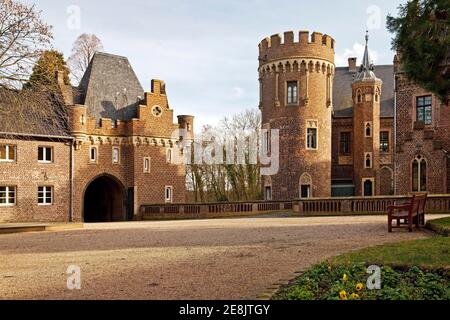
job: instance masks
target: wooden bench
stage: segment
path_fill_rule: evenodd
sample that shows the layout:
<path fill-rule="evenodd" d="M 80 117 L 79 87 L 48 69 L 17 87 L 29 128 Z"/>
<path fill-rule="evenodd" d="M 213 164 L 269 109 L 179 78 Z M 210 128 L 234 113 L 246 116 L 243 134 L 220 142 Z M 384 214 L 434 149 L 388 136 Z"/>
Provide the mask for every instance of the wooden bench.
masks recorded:
<path fill-rule="evenodd" d="M 425 225 L 425 210 L 427 199 L 428 194 L 416 194 L 412 196 L 411 202 L 399 205 L 389 206 L 388 209 L 388 229 L 391 233 L 393 228 L 400 228 L 405 225 L 409 227 L 409 232 L 413 232 L 413 226 L 414 224 L 418 227 Z M 396 221 L 396 225 L 392 226 L 394 221 Z"/>

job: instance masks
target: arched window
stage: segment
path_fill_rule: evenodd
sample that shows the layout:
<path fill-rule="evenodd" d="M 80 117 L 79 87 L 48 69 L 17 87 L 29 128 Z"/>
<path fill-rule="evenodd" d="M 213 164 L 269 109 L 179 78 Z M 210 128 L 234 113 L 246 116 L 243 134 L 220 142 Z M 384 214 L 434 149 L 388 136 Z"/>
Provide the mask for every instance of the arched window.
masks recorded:
<path fill-rule="evenodd" d="M 427 191 L 427 163 L 425 159 L 420 155 L 419 155 L 413 160 L 412 167 L 412 191 L 414 192 L 418 192 Z"/>
<path fill-rule="evenodd" d="M 368 169 L 372 168 L 372 154 L 370 153 L 366 153 L 365 158 L 365 168 L 370 168 Z"/>
<path fill-rule="evenodd" d="M 365 127 L 365 137 L 372 137 L 372 124 L 370 122 L 366 122 Z"/>
<path fill-rule="evenodd" d="M 377 88 L 375 94 L 375 102 L 377 102 L 377 104 L 380 100 L 380 94 L 381 96 L 380 91 L 380 90 L 381 89 Z"/>
<path fill-rule="evenodd" d="M 172 149 L 167 149 L 166 158 L 167 163 L 170 164 L 172 163 L 172 153 L 173 153 Z"/>
<path fill-rule="evenodd" d="M 300 181 L 300 198 L 312 198 L 312 180 L 311 176 L 307 173 L 305 173 L 301 176 Z"/>
<path fill-rule="evenodd" d="M 357 103 L 362 103 L 362 94 L 361 90 L 358 90 L 357 93 Z"/>

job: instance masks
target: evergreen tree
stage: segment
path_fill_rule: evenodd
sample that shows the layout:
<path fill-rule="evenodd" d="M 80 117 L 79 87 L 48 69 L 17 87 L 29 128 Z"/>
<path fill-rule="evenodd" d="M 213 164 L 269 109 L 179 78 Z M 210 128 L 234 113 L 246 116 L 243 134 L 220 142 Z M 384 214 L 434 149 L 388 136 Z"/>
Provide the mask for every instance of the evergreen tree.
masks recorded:
<path fill-rule="evenodd" d="M 70 85 L 69 70 L 64 59 L 63 54 L 57 51 L 53 50 L 44 51 L 34 67 L 28 83 L 27 83 L 26 87 L 49 87 L 51 88 L 56 87 L 57 83 L 56 78 L 56 72 L 60 71 L 64 72 L 64 82 L 66 85 Z"/>
<path fill-rule="evenodd" d="M 395 50 L 399 53 L 402 66 L 407 77 L 438 96 L 444 103 L 448 103 L 448 97 L 450 93 L 450 36 L 449 32 L 450 22 L 450 0 L 409 0 L 407 3 L 399 7 L 399 17 L 388 16 L 387 21 L 387 26 L 389 31 L 394 34 L 392 43 Z"/>

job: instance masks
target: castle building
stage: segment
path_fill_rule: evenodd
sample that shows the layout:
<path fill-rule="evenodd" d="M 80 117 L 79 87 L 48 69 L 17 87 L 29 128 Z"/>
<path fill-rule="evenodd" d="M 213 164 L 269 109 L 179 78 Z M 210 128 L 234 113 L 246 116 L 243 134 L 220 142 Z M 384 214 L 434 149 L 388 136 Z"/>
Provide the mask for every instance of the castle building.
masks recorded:
<path fill-rule="evenodd" d="M 279 129 L 280 169 L 276 175 L 262 177 L 265 199 L 280 200 L 319 197 L 401 195 L 411 192 L 449 193 L 450 166 L 447 153 L 450 143 L 448 106 L 443 104 L 432 94 L 406 79 L 401 69 L 401 62 L 396 56 L 394 65 L 374 66 L 370 59 L 367 34 L 365 51 L 362 63 L 358 68 L 356 58 L 349 58 L 347 67 L 336 67 L 334 63 L 335 42 L 330 36 L 315 32 L 300 31 L 297 42 L 292 31 L 284 33 L 284 40 L 279 34 L 265 39 L 259 44 L 260 107 L 262 114 L 263 130 Z M 271 140 L 269 135 L 264 139 Z"/>
<path fill-rule="evenodd" d="M 91 61 L 78 87 L 64 85 L 63 75 L 58 72 L 57 79 L 64 99 L 68 122 L 66 127 L 53 126 L 57 119 L 33 119 L 28 127 L 17 130 L 14 126 L 15 120 L 7 103 L 1 104 L 3 118 L 0 125 L 0 222 L 73 222 L 127 221 L 139 218 L 140 205 L 160 203 L 179 203 L 185 201 L 185 166 L 174 159 L 181 154 L 178 144 L 183 140 L 189 141 L 193 138 L 194 120 L 193 116 L 178 116 L 178 123 L 173 123 L 174 112 L 169 104 L 164 81 L 152 80 L 150 92 L 144 92 L 127 58 L 98 52 Z"/>

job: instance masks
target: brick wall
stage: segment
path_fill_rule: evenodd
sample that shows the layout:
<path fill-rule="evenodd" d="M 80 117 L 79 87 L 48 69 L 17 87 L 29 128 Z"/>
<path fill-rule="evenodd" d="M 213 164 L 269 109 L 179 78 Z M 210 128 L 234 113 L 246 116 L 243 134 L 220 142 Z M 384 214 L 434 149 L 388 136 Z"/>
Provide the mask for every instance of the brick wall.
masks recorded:
<path fill-rule="evenodd" d="M 331 195 L 331 124 L 331 85 L 334 72 L 334 40 L 319 33 L 315 33 L 309 39 L 309 33 L 301 32 L 299 42 L 293 42 L 293 32 L 286 32 L 284 36 L 284 41 L 276 35 L 264 40 L 260 45 L 260 79 L 262 88 L 261 105 L 263 127 L 280 130 L 280 171 L 272 177 L 272 195 L 274 200 L 294 199 L 300 197 L 300 178 L 305 174 L 311 177 L 312 197 L 326 197 Z M 317 126 L 318 134 L 318 150 L 307 150 L 307 129 L 313 122 Z M 298 103 L 291 105 L 287 104 L 287 81 L 296 81 L 298 85 Z"/>
<path fill-rule="evenodd" d="M 0 144 L 11 144 L 17 146 L 17 155 L 16 162 L 10 163 L 0 162 L 0 186 L 16 186 L 16 205 L 11 207 L 4 207 L 0 206 L 0 223 L 11 222 L 68 222 L 70 213 L 70 143 L 67 144 L 63 142 L 9 139 L 0 139 Z M 53 193 L 53 204 L 48 206 L 38 206 L 38 186 L 51 186 L 54 188 Z M 45 164 L 38 163 L 38 146 L 47 146 L 53 148 L 53 163 Z"/>
<path fill-rule="evenodd" d="M 432 95 L 417 85 L 407 80 L 401 72 L 396 74 L 397 112 L 397 148 L 395 156 L 396 194 L 405 194 L 412 191 L 412 163 L 416 156 L 420 156 L 426 159 L 427 165 L 427 191 L 430 193 L 442 194 L 448 192 L 448 159 L 445 150 L 449 150 L 450 134 L 448 128 L 450 124 L 449 106 L 442 104 L 436 97 L 432 96 L 432 114 L 433 120 L 431 125 L 418 124 L 416 121 L 416 98 L 419 96 Z"/>

